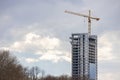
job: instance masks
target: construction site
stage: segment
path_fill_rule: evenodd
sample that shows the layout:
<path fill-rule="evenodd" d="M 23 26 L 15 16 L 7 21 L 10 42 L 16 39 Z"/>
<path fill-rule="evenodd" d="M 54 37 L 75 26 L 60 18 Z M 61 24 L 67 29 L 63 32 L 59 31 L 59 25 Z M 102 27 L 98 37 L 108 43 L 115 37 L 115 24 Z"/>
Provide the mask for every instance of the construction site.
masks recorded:
<path fill-rule="evenodd" d="M 71 47 L 72 51 L 71 49 L 72 55 L 72 79 L 75 80 L 98 80 L 97 77 L 97 71 L 98 73 L 97 68 L 97 35 L 92 35 L 91 32 L 91 21 L 92 19 L 97 21 L 101 18 L 92 17 L 91 15 L 91 11 L 89 9 L 89 14 L 87 15 L 74 12 L 70 11 L 67 11 L 66 9 L 65 13 L 76 15 L 82 17 L 84 17 L 88 19 L 88 32 L 86 33 L 73 33 L 70 38 L 71 39 L 71 43 L 72 49 Z"/>

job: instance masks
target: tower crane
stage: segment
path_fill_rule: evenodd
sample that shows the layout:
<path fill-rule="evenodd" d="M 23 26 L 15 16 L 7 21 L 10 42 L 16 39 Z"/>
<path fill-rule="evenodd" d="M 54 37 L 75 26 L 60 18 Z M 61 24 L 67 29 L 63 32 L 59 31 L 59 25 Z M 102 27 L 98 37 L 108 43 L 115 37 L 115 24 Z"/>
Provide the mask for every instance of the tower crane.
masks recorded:
<path fill-rule="evenodd" d="M 74 14 L 72 15 L 82 16 L 88 18 L 88 34 L 91 35 L 91 19 L 93 19 L 97 21 L 101 19 L 100 18 L 92 17 L 91 15 L 91 11 L 89 9 L 89 15 L 82 14 L 70 11 L 66 10 L 65 9 L 65 13 Z"/>

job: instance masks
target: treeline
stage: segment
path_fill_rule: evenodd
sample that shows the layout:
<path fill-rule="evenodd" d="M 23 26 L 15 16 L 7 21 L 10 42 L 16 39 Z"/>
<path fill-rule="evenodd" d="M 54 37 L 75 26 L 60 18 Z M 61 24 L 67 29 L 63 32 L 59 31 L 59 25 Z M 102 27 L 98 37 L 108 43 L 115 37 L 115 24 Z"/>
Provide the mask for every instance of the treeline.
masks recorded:
<path fill-rule="evenodd" d="M 49 75 L 45 76 L 44 73 L 45 75 L 45 71 L 40 69 L 39 67 L 35 66 L 31 68 L 29 68 L 23 67 L 13 55 L 11 55 L 9 51 L 0 51 L 0 80 L 71 80 L 71 77 L 70 77 L 66 75 L 59 76 L 57 77 Z"/>
<path fill-rule="evenodd" d="M 72 80 L 71 77 L 70 77 L 66 75 L 58 76 L 58 77 L 47 75 L 49 76 L 44 77 L 43 79 L 41 78 L 40 80 Z"/>

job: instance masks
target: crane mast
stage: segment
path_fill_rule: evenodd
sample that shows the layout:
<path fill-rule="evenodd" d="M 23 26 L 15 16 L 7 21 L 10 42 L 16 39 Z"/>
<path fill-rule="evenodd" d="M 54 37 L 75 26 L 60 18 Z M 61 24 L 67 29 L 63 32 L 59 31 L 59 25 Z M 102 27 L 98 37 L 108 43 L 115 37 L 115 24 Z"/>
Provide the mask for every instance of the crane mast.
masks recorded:
<path fill-rule="evenodd" d="M 82 16 L 88 18 L 88 34 L 91 35 L 91 19 L 93 19 L 98 21 L 100 18 L 92 17 L 91 16 L 91 11 L 89 9 L 89 15 L 82 14 L 70 11 L 65 10 L 65 13 L 74 14 L 72 15 Z"/>

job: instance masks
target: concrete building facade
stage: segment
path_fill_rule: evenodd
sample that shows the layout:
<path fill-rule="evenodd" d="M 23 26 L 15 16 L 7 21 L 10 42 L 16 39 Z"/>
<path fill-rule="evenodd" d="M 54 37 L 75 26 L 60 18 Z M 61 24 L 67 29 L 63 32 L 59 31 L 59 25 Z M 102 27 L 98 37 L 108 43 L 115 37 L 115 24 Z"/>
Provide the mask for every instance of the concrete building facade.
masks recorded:
<path fill-rule="evenodd" d="M 79 33 L 75 34 L 72 34 L 71 38 L 70 36 L 72 48 L 72 76 L 73 80 L 97 80 L 97 36 L 95 35 L 88 35 L 88 33 Z"/>

